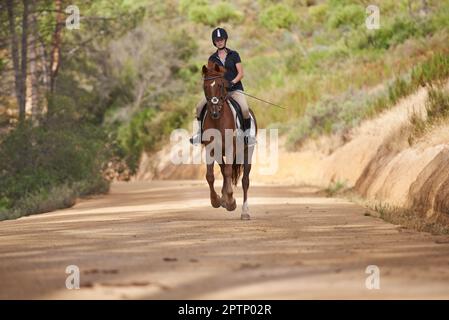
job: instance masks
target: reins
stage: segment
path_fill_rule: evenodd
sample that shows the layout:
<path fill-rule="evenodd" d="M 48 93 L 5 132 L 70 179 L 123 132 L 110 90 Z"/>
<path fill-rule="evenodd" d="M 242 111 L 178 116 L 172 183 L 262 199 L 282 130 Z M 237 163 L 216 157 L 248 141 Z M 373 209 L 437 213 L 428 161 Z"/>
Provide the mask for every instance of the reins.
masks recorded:
<path fill-rule="evenodd" d="M 252 98 L 268 104 L 274 106 L 278 107 L 282 109 L 286 109 L 287 108 L 270 102 L 259 98 L 251 95 L 241 90 L 237 90 L 241 93 Z M 219 78 L 224 78 L 224 76 L 222 75 L 218 75 L 216 76 L 215 76 L 203 78 L 203 81 L 211 80 Z M 228 99 L 230 95 L 228 91 L 226 95 L 224 98 L 226 100 Z"/>

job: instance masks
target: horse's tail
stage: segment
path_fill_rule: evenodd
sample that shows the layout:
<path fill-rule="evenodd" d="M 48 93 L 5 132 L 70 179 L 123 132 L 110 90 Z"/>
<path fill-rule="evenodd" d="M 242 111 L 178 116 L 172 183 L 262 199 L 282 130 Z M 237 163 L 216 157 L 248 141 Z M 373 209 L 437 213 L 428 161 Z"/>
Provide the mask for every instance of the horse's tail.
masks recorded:
<path fill-rule="evenodd" d="M 241 175 L 243 164 L 238 164 L 236 163 L 236 159 L 234 159 L 234 161 L 232 165 L 232 183 L 236 186 L 238 183 L 239 179 Z"/>

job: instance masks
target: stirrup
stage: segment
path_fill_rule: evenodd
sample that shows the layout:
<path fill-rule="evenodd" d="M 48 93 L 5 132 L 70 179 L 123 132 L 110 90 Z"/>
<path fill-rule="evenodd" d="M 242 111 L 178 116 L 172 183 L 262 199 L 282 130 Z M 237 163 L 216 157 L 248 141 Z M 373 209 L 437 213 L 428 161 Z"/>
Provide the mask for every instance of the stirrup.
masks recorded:
<path fill-rule="evenodd" d="M 257 141 L 256 137 L 250 135 L 248 136 L 244 136 L 244 142 L 246 145 L 250 147 L 255 145 L 256 143 L 257 145 Z"/>
<path fill-rule="evenodd" d="M 201 134 L 197 134 L 199 133 L 196 134 L 189 139 L 189 140 L 192 145 L 196 145 L 201 144 Z"/>
<path fill-rule="evenodd" d="M 247 119 L 243 119 L 243 128 L 244 144 L 248 146 L 254 146 L 257 142 L 256 137 L 251 135 L 251 118 Z"/>

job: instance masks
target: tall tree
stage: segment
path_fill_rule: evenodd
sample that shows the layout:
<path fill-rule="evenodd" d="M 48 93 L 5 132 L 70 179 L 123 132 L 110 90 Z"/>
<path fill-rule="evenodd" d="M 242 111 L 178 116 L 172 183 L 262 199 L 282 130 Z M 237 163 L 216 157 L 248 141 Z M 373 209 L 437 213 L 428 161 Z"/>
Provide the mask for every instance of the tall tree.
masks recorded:
<path fill-rule="evenodd" d="M 15 80 L 15 92 L 17 101 L 19 106 L 19 111 L 21 105 L 24 98 L 21 94 L 22 91 L 21 86 L 22 85 L 20 68 L 19 49 L 18 38 L 16 29 L 15 18 L 15 13 L 14 0 L 7 0 L 7 6 L 9 27 L 10 35 L 11 51 L 11 55 L 13 63 L 14 74 Z"/>
<path fill-rule="evenodd" d="M 27 93 L 28 98 L 27 99 L 30 103 L 30 107 L 33 121 L 34 119 L 35 121 L 41 112 L 40 107 L 40 102 L 39 100 L 40 96 L 39 92 L 38 75 L 38 54 L 37 41 L 38 37 L 37 20 L 37 13 L 35 12 L 36 6 L 36 0 L 32 0 L 30 7 L 29 24 L 30 33 L 29 36 L 29 71 L 27 84 L 29 89 Z"/>
<path fill-rule="evenodd" d="M 26 95 L 27 89 L 27 62 L 28 40 L 28 16 L 29 0 L 23 0 L 22 26 L 21 47 L 19 53 L 19 43 L 15 20 L 16 20 L 15 11 L 14 0 L 7 0 L 7 6 L 9 26 L 11 47 L 11 51 L 15 80 L 15 91 L 19 109 L 19 121 L 22 122 L 25 118 Z"/>
<path fill-rule="evenodd" d="M 27 69 L 28 63 L 27 59 L 28 51 L 28 28 L 29 10 L 28 12 L 29 6 L 29 0 L 23 0 L 22 28 L 21 59 L 21 95 L 22 99 L 19 108 L 19 120 L 22 121 L 25 119 L 26 107 L 27 79 Z"/>
<path fill-rule="evenodd" d="M 61 58 L 62 31 L 64 19 L 64 16 L 62 10 L 62 0 L 55 0 L 54 5 L 55 3 L 56 22 L 55 29 L 53 33 L 53 37 L 52 44 L 50 59 L 50 90 L 53 94 L 55 87 L 55 83 L 57 74 L 60 66 Z"/>

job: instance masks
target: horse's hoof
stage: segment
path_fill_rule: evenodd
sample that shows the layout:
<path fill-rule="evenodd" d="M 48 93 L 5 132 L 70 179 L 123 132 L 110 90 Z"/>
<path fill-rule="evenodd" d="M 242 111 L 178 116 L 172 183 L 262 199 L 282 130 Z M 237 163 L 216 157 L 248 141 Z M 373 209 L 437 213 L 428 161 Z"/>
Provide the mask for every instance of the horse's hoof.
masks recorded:
<path fill-rule="evenodd" d="M 222 204 L 218 203 L 211 202 L 212 207 L 217 208 L 221 207 L 221 205 Z"/>
<path fill-rule="evenodd" d="M 220 200 L 220 206 L 224 208 L 228 207 L 227 206 L 225 200 L 224 201 L 223 196 Z"/>
<path fill-rule="evenodd" d="M 250 220 L 250 215 L 245 213 L 246 214 L 241 214 L 241 220 Z"/>
<path fill-rule="evenodd" d="M 217 197 L 218 198 L 212 199 L 211 200 L 211 205 L 215 208 L 219 208 L 221 205 L 221 199 Z"/>
<path fill-rule="evenodd" d="M 226 205 L 226 209 L 229 211 L 234 211 L 236 208 L 236 200 L 234 199 L 232 203 L 230 205 Z"/>

